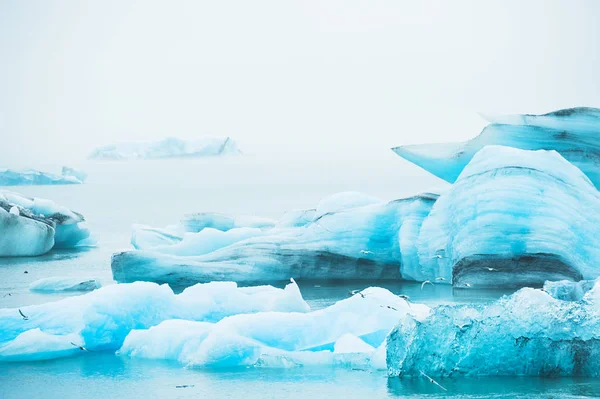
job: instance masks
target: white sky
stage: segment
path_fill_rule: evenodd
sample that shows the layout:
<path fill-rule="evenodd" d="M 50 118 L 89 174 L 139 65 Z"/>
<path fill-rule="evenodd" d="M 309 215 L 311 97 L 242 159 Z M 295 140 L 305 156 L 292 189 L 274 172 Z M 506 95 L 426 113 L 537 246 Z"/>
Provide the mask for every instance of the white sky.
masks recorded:
<path fill-rule="evenodd" d="M 188 139 L 201 134 L 231 135 L 245 152 L 302 158 L 364 158 L 388 156 L 390 146 L 411 143 L 459 140 L 475 136 L 485 124 L 476 113 L 538 113 L 579 105 L 600 107 L 600 59 L 598 53 L 600 1 L 279 1 L 49 1 L 0 0 L 0 167 L 28 159 L 52 161 L 84 159 L 94 147 L 120 141 L 159 139 L 169 135 Z"/>

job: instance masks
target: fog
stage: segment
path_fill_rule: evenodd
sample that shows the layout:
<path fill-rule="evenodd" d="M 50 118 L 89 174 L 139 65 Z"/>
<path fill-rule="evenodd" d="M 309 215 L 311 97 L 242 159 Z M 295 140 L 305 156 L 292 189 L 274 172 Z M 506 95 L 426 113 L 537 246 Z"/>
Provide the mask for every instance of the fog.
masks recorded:
<path fill-rule="evenodd" d="M 0 1 L 0 167 L 37 162 L 59 163 L 83 160 L 94 147 L 121 141 L 155 140 L 169 136 L 189 138 L 205 134 L 232 136 L 249 155 L 302 159 L 355 159 L 360 162 L 395 156 L 388 148 L 401 144 L 461 140 L 477 135 L 485 123 L 477 112 L 510 113 L 539 113 L 578 105 L 600 107 L 598 33 L 600 2 L 590 1 L 201 1 Z"/>

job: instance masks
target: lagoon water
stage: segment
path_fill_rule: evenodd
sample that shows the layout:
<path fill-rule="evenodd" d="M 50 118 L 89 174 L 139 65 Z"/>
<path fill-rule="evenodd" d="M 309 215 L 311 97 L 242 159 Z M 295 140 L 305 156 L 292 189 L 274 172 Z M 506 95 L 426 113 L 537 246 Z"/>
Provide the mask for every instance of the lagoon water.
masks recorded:
<path fill-rule="evenodd" d="M 443 183 L 401 160 L 390 152 L 375 160 L 289 160 L 252 157 L 125 162 L 91 162 L 78 165 L 90 175 L 84 185 L 9 187 L 5 188 L 27 195 L 51 199 L 84 214 L 98 243 L 98 247 L 79 251 L 53 251 L 43 256 L 31 258 L 0 258 L 0 308 L 22 306 L 58 300 L 66 295 L 33 293 L 28 290 L 29 283 L 45 277 L 64 276 L 99 279 L 104 285 L 113 284 L 110 269 L 110 255 L 116 251 L 129 248 L 131 225 L 137 223 L 160 226 L 176 223 L 184 214 L 202 211 L 255 215 L 277 218 L 290 209 L 315 207 L 322 197 L 341 191 L 360 191 L 389 200 L 403 197 L 436 187 L 443 187 Z M 242 369 L 211 371 L 186 369 L 177 364 L 119 357 L 107 352 L 51 361 L 0 364 L 0 398 L 151 398 L 226 397 L 237 398 L 374 397 L 541 398 L 600 397 L 600 380 L 513 378 L 495 378 L 443 380 L 446 393 L 423 379 L 415 380 L 387 379 L 385 372 L 320 368 L 301 368 L 288 370 Z M 380 284 L 396 293 L 408 294 L 413 301 L 433 305 L 441 303 L 491 301 L 506 293 L 501 291 L 457 290 L 441 285 L 421 287 L 418 283 L 349 282 L 341 285 L 324 282 L 299 282 L 303 295 L 313 309 L 325 307 L 347 296 L 349 290 Z M 27 165 L 55 172 L 59 165 Z"/>

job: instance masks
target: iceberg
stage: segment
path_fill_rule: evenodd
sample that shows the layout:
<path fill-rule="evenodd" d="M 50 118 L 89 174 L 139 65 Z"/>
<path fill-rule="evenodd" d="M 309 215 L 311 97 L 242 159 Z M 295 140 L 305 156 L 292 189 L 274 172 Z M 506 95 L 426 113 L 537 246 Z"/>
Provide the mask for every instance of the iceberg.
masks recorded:
<path fill-rule="evenodd" d="M 431 310 L 430 315 L 423 320 L 416 320 L 408 315 L 390 334 L 387 340 L 387 363 L 389 376 L 420 377 L 421 372 L 433 377 L 478 376 L 541 376 L 546 377 L 575 376 L 600 377 L 600 315 L 599 310 L 600 282 L 596 281 L 595 286 L 578 301 L 566 301 L 557 299 L 540 289 L 526 288 L 487 306 L 469 305 L 440 306 Z"/>
<path fill-rule="evenodd" d="M 307 312 L 309 308 L 295 283 L 289 284 L 283 289 L 267 286 L 240 288 L 234 283 L 226 282 L 211 283 L 189 287 L 177 296 L 167 285 L 140 282 L 131 284 L 110 285 L 82 295 L 40 305 L 27 306 L 19 309 L 0 309 L 0 361 L 26 361 L 76 355 L 82 351 L 77 346 L 82 346 L 90 351 L 117 350 L 132 329 L 146 329 L 171 319 L 179 319 L 214 323 L 228 316 L 245 313 L 278 311 L 289 312 Z"/>
<path fill-rule="evenodd" d="M 95 279 L 79 279 L 71 277 L 51 277 L 38 280 L 29 285 L 29 291 L 40 292 L 75 292 L 92 291 L 101 287 L 101 285 L 99 281 Z"/>
<path fill-rule="evenodd" d="M 0 237 L 0 256 L 36 256 L 47 252 L 53 248 L 74 248 L 94 245 L 94 241 L 91 237 L 82 215 L 52 201 L 44 199 L 26 197 L 16 193 L 7 191 L 0 191 L 0 226 L 2 233 Z"/>
<path fill-rule="evenodd" d="M 528 150 L 555 150 L 584 173 L 596 187 L 600 189 L 600 170 L 597 165 L 600 164 L 600 109 L 580 107 L 561 110 L 541 115 L 484 116 L 490 123 L 477 137 L 462 143 L 450 143 L 407 145 L 396 147 L 392 149 L 396 154 L 448 182 L 454 183 L 461 172 L 479 150 L 488 145 L 499 145 Z"/>
<path fill-rule="evenodd" d="M 62 168 L 62 176 L 66 178 L 67 177 L 71 177 L 75 178 L 81 182 L 82 184 L 87 178 L 87 173 L 81 170 L 75 168 L 64 166 Z"/>
<path fill-rule="evenodd" d="M 176 360 L 186 366 L 197 367 L 227 367 L 246 366 L 269 367 L 295 367 L 305 365 L 341 365 L 356 362 L 368 366 L 376 353 L 376 349 L 384 344 L 386 336 L 395 325 L 409 315 L 419 320 L 426 318 L 430 309 L 425 305 L 412 304 L 384 289 L 371 287 L 353 296 L 324 309 L 306 313 L 286 312 L 263 312 L 230 316 L 215 323 L 195 322 L 184 320 L 169 320 L 149 329 L 135 329 L 130 332 L 119 351 L 121 355 L 154 359 Z"/>
<path fill-rule="evenodd" d="M 61 176 L 32 169 L 19 170 L 5 169 L 0 169 L 0 186 L 11 186 L 34 185 L 53 185 L 76 184 L 82 184 L 83 181 L 72 175 L 65 175 L 63 170 L 63 175 Z"/>
<path fill-rule="evenodd" d="M 543 286 L 542 290 L 551 296 L 556 299 L 568 301 L 578 301 L 582 300 L 586 293 L 592 289 L 595 284 L 595 280 L 583 280 L 576 282 L 565 280 L 559 281 L 546 281 Z"/>
<path fill-rule="evenodd" d="M 243 223 L 232 217 L 215 219 L 214 214 L 200 214 L 192 224 L 188 217 L 181 226 L 171 226 L 164 229 L 134 228 L 132 242 L 136 250 L 120 252 L 113 255 L 111 263 L 114 279 L 119 282 L 130 282 L 140 280 L 185 285 L 201 282 L 229 280 L 246 283 L 287 280 L 292 277 L 299 279 L 337 279 L 388 280 L 399 279 L 405 267 L 411 269 L 418 260 L 416 246 L 420 224 L 427 215 L 438 195 L 427 193 L 413 197 L 387 202 L 352 193 L 346 193 L 322 201 L 317 210 L 294 211 L 285 215 L 281 221 L 268 225 L 247 221 Z M 223 220 L 236 220 L 233 224 Z"/>
<path fill-rule="evenodd" d="M 89 155 L 89 159 L 98 160 L 121 160 L 144 159 L 158 159 L 171 158 L 216 156 L 233 155 L 242 155 L 236 144 L 230 137 L 219 137 L 205 136 L 198 139 L 190 141 L 186 141 L 175 138 L 167 138 L 158 142 L 135 143 L 131 142 L 127 143 L 121 143 L 98 148 Z"/>
<path fill-rule="evenodd" d="M 600 274 L 597 264 L 600 252 L 597 240 L 600 235 L 600 194 L 585 174 L 555 151 L 531 151 L 499 146 L 487 146 L 478 152 L 462 172 L 452 187 L 440 196 L 421 225 L 416 246 L 419 260 L 412 268 L 403 267 L 403 277 L 421 281 L 443 277 L 458 287 L 492 286 L 499 287 L 541 286 L 547 280 L 577 280 L 597 278 Z"/>

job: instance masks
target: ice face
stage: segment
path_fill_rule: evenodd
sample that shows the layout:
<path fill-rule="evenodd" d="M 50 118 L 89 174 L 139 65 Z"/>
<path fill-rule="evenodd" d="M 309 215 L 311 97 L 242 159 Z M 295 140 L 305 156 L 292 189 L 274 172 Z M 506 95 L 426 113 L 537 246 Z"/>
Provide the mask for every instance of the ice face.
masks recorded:
<path fill-rule="evenodd" d="M 342 202 L 329 200 L 322 202 L 328 211 L 310 221 L 298 221 L 306 216 L 305 211 L 284 216 L 284 221 L 272 227 L 235 227 L 236 223 L 225 223 L 224 220 L 239 220 L 231 217 L 215 219 L 213 214 L 208 218 L 203 214 L 192 227 L 187 218 L 183 228 L 171 227 L 165 231 L 145 229 L 146 242 L 141 244 L 139 228 L 136 232 L 135 247 L 143 250 L 121 252 L 112 256 L 113 278 L 122 283 L 140 280 L 187 285 L 197 282 L 232 280 L 246 283 L 285 280 L 290 278 L 315 279 L 400 279 L 403 267 L 415 267 L 416 245 L 420 224 L 431 208 L 437 197 L 431 193 L 386 203 L 378 201 L 373 204 L 360 206 L 345 195 Z M 358 203 L 364 203 L 365 196 L 360 196 Z M 330 209 L 342 209 L 337 212 Z"/>
<path fill-rule="evenodd" d="M 18 309 L 0 309 L 0 361 L 24 361 L 78 354 L 80 349 L 70 344 L 80 345 L 90 350 L 117 350 L 131 329 L 145 329 L 170 319 L 216 322 L 227 316 L 244 313 L 279 311 L 294 312 L 305 312 L 309 310 L 295 282 L 282 289 L 266 286 L 240 288 L 234 283 L 212 283 L 190 287 L 177 296 L 166 284 L 161 286 L 151 283 L 139 283 L 107 286 L 86 294 L 40 305 L 29 306 Z"/>
<path fill-rule="evenodd" d="M 92 291 L 101 287 L 100 282 L 94 279 L 85 280 L 69 277 L 51 277 L 38 280 L 32 283 L 29 287 L 30 291 L 45 292 L 59 292 L 82 291 Z"/>
<path fill-rule="evenodd" d="M 597 361 L 600 357 L 600 324 L 599 301 L 600 285 L 597 281 L 595 285 L 580 301 L 572 302 L 556 299 L 540 289 L 525 288 L 488 306 L 471 306 L 463 305 L 436 307 L 425 320 L 415 321 L 408 317 L 396 327 L 387 339 L 387 362 L 389 374 L 395 376 L 419 376 L 421 372 L 433 377 L 466 376 L 587 376 L 598 377 L 600 373 Z"/>
<path fill-rule="evenodd" d="M 0 224 L 2 231 L 0 238 L 0 256 L 34 256 L 43 254 L 53 248 L 70 248 L 94 245 L 95 241 L 91 237 L 82 215 L 68 209 L 49 200 L 37 198 L 29 198 L 13 192 L 5 191 L 0 191 Z"/>
<path fill-rule="evenodd" d="M 88 174 L 81 170 L 75 168 L 64 166 L 62 168 L 62 173 L 61 173 L 63 177 L 73 177 L 83 183 L 86 179 Z"/>
<path fill-rule="evenodd" d="M 418 267 L 411 270 L 403 269 L 403 276 L 422 281 L 442 276 L 457 286 L 540 286 L 547 280 L 577 280 L 595 278 L 600 274 L 596 261 L 600 255 L 599 249 L 594 243 L 600 234 L 600 194 L 584 174 L 555 151 L 528 151 L 498 146 L 488 146 L 479 151 L 460 175 L 450 190 L 441 195 L 422 224 L 417 244 Z"/>
<path fill-rule="evenodd" d="M 89 159 L 100 160 L 117 160 L 140 159 L 156 159 L 180 157 L 197 157 L 231 155 L 241 155 L 241 152 L 234 141 L 228 137 L 216 137 L 206 136 L 189 142 L 175 138 L 168 138 L 157 142 L 141 143 L 121 143 L 102 147 L 97 149 L 89 155 Z"/>
<path fill-rule="evenodd" d="M 214 323 L 191 322 L 186 320 L 168 320 L 153 328 L 133 331 L 128 335 L 119 353 L 123 355 L 147 358 L 176 360 L 187 366 L 208 367 L 257 366 L 264 367 L 287 367 L 303 365 L 325 365 L 353 360 L 368 363 L 375 354 L 375 348 L 380 347 L 393 326 L 410 314 L 420 321 L 428 315 L 429 310 L 425 305 L 411 304 L 384 289 L 370 288 L 327 308 L 307 313 L 273 312 L 235 315 Z"/>
<path fill-rule="evenodd" d="M 593 108 L 572 108 L 541 115 L 487 116 L 491 123 L 477 137 L 462 143 L 429 144 L 400 146 L 393 149 L 400 156 L 435 175 L 451 183 L 456 180 L 464 168 L 481 148 L 488 145 L 499 145 L 528 150 L 555 150 L 586 174 L 596 186 L 600 188 L 600 173 L 597 166 L 600 162 L 600 110 Z"/>
<path fill-rule="evenodd" d="M 72 175 L 63 175 L 61 176 L 50 173 L 43 172 L 32 169 L 22 170 L 0 169 L 0 186 L 10 186 L 33 185 L 52 185 L 75 184 L 81 184 L 83 181 Z"/>

